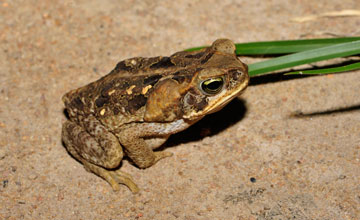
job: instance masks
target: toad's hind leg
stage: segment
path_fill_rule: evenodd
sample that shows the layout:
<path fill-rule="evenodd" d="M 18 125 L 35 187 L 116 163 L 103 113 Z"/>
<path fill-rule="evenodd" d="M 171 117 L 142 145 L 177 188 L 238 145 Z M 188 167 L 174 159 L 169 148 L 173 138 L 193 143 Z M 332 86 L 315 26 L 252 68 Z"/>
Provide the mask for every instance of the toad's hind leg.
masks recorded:
<path fill-rule="evenodd" d="M 133 193 L 140 191 L 130 176 L 130 175 L 119 170 L 107 170 L 110 169 L 118 168 L 123 156 L 122 148 L 117 139 L 113 134 L 109 132 L 95 119 L 84 125 L 87 129 L 87 131 L 80 126 L 73 122 L 68 121 L 63 124 L 62 137 L 68 152 L 81 162 L 84 166 L 86 170 L 92 172 L 105 179 L 112 187 L 116 191 L 120 189 L 119 183 L 128 186 Z"/>

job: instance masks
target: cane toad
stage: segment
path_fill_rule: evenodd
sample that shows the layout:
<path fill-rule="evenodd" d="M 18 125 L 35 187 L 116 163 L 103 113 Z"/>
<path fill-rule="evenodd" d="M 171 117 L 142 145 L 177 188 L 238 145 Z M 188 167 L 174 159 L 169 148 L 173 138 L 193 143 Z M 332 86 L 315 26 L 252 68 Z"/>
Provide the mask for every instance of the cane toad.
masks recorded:
<path fill-rule="evenodd" d="M 218 111 L 234 98 L 238 96 L 248 85 L 249 78 L 246 64 L 242 63 L 236 56 L 234 43 L 226 39 L 218 39 L 209 47 L 193 52 L 184 51 L 175 53 L 169 57 L 154 57 L 150 58 L 136 57 L 119 62 L 111 72 L 98 80 L 78 89 L 72 90 L 64 95 L 62 99 L 65 105 L 69 118 L 63 125 L 62 132 L 62 139 L 69 153 L 81 162 L 88 171 L 92 172 L 105 179 L 112 187 L 116 191 L 120 189 L 120 184 L 124 184 L 133 192 L 138 192 L 138 188 L 130 175 L 118 169 L 122 159 L 126 155 L 140 168 L 146 168 L 151 166 L 161 159 L 171 156 L 171 152 L 161 151 L 152 151 L 164 143 L 170 135 L 184 130 L 208 114 Z"/>

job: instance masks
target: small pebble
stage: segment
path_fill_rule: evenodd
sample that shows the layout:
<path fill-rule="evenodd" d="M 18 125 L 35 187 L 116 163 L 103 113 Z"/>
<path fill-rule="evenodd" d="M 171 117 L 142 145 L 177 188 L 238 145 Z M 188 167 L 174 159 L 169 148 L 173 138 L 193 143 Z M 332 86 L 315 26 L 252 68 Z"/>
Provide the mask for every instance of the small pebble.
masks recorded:
<path fill-rule="evenodd" d="M 35 174 L 31 174 L 27 177 L 31 180 L 35 180 L 38 176 Z"/>
<path fill-rule="evenodd" d="M 1 148 L 0 151 L 0 160 L 4 159 L 7 155 L 7 154 L 5 150 L 6 149 Z"/>
<path fill-rule="evenodd" d="M 5 188 L 8 186 L 8 182 L 10 181 L 6 180 L 3 180 L 3 184 L 2 184 L 4 189 Z"/>

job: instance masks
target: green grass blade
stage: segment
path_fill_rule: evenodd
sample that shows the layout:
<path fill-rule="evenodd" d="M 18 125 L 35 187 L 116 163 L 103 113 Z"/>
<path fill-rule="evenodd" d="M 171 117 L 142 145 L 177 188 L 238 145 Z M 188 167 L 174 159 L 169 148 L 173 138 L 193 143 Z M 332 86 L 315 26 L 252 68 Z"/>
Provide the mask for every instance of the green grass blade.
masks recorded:
<path fill-rule="evenodd" d="M 351 42 L 360 40 L 360 37 L 352 37 L 350 38 L 338 38 L 320 39 L 298 40 L 275 41 L 261 42 L 254 42 L 250 43 L 236 44 L 236 53 L 239 55 L 266 55 L 287 54 L 294 53 L 330 46 L 336 44 Z"/>
<path fill-rule="evenodd" d="M 296 40 L 274 41 L 256 42 L 244 43 L 240 43 L 236 44 L 236 51 L 237 55 L 267 55 L 286 54 L 300 52 L 313 49 L 329 46 L 336 44 L 345 43 L 360 40 L 360 37 L 348 37 L 344 38 L 334 38 L 318 39 Z M 203 48 L 206 46 L 201 46 L 203 47 L 198 47 L 187 49 L 187 51 L 195 51 Z"/>
<path fill-rule="evenodd" d="M 317 70 L 313 70 L 297 71 L 284 74 L 285 75 L 311 75 L 324 74 L 328 74 L 342 72 L 357 70 L 360 70 L 360 62 L 352 64 L 351 64 L 339 67 L 322 69 Z"/>
<path fill-rule="evenodd" d="M 331 59 L 339 57 L 352 56 L 350 55 L 360 54 L 360 40 L 357 41 L 354 41 L 346 43 L 338 44 L 331 46 L 310 50 L 305 51 L 289 55 L 279 57 L 261 62 L 255 63 L 249 65 L 249 72 L 250 76 L 253 76 L 269 72 L 292 67 L 299 65 L 306 64 L 319 61 Z"/>

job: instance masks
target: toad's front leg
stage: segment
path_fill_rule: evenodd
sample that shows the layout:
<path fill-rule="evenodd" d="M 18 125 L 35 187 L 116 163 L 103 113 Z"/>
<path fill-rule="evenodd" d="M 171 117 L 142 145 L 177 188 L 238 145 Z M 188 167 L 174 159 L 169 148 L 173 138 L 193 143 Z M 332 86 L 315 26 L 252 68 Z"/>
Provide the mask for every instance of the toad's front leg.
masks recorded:
<path fill-rule="evenodd" d="M 152 150 L 162 145 L 168 138 L 170 134 L 159 132 L 159 130 L 162 125 L 159 123 L 135 123 L 123 126 L 119 131 L 115 132 L 126 153 L 136 165 L 140 168 L 147 168 L 153 165 L 160 160 L 166 157 L 172 156 L 172 152 L 160 151 L 155 152 Z"/>

